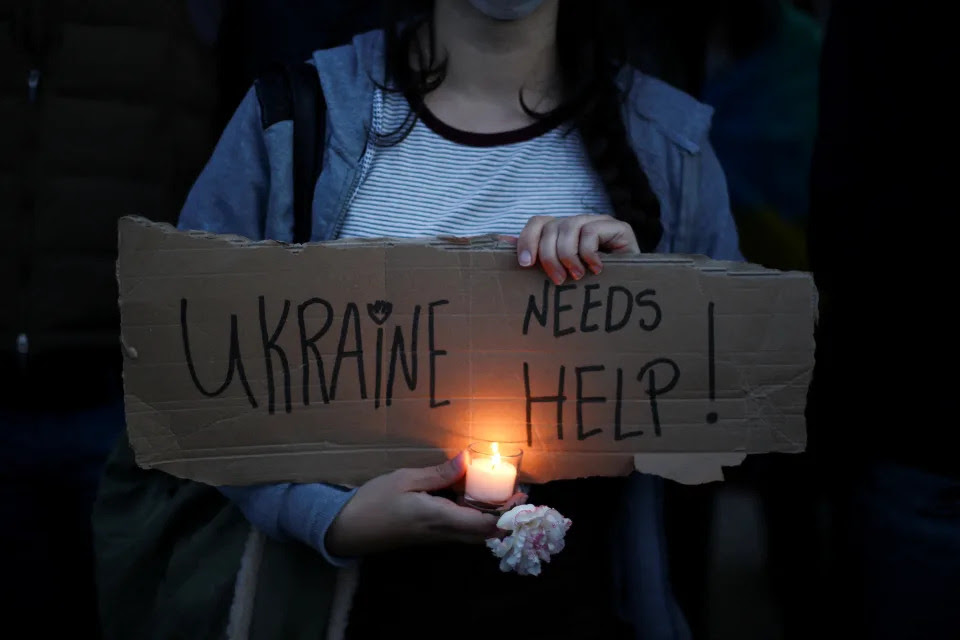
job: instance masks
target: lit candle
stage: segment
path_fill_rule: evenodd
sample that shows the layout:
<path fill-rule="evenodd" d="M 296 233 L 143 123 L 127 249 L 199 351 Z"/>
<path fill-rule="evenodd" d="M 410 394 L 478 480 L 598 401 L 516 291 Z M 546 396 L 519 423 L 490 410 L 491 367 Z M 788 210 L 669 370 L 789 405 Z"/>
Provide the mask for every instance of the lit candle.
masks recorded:
<path fill-rule="evenodd" d="M 466 476 L 465 497 L 468 503 L 473 502 L 485 503 L 491 505 L 501 505 L 507 502 L 513 495 L 515 490 L 520 454 L 508 455 L 508 460 L 501 456 L 498 444 L 494 442 L 490 447 L 491 453 L 481 451 L 473 444 L 470 448 L 470 459 Z"/>

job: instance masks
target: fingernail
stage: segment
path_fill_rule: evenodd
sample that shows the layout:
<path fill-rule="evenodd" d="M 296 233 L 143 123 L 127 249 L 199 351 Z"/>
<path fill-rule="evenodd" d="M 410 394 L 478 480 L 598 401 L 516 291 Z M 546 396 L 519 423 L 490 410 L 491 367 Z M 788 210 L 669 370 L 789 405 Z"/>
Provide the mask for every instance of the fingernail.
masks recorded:
<path fill-rule="evenodd" d="M 519 255 L 519 264 L 524 267 L 531 266 L 532 262 L 532 256 L 530 252 L 524 249 Z"/>
<path fill-rule="evenodd" d="M 600 265 L 590 265 L 591 270 L 595 275 L 599 275 L 602 271 L 602 266 Z"/>
<path fill-rule="evenodd" d="M 578 269 L 571 269 L 571 273 L 572 277 L 576 280 L 579 280 L 583 277 L 584 273 Z"/>
<path fill-rule="evenodd" d="M 562 272 L 554 272 L 552 275 L 553 282 L 557 285 L 562 285 L 566 278 L 566 274 Z"/>
<path fill-rule="evenodd" d="M 451 459 L 451 463 L 455 468 L 459 470 L 464 466 L 465 462 L 465 454 L 462 450 L 457 456 Z"/>

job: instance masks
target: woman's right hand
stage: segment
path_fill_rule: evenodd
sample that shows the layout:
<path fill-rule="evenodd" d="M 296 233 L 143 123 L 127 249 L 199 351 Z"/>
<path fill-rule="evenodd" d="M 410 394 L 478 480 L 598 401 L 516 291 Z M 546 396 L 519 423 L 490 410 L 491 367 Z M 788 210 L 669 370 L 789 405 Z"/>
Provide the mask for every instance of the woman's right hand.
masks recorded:
<path fill-rule="evenodd" d="M 410 545 L 438 542 L 482 543 L 486 539 L 497 535 L 497 517 L 466 507 L 459 506 L 450 500 L 424 493 L 444 489 L 460 480 L 466 472 L 465 455 L 462 453 L 455 458 L 435 467 L 419 469 L 401 469 L 375 478 L 362 485 L 340 512 L 327 531 L 325 543 L 329 553 L 341 557 L 354 557 Z"/>

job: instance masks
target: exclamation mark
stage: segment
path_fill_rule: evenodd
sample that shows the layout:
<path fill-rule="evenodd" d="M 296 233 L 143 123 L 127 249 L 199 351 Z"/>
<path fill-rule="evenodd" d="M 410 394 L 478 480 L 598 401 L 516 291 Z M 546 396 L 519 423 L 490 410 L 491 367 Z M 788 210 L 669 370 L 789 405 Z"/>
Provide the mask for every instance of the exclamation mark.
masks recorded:
<path fill-rule="evenodd" d="M 711 402 L 715 402 L 715 336 L 714 317 L 715 303 L 711 302 L 708 305 L 708 369 L 709 391 L 709 398 Z M 706 419 L 709 424 L 715 424 L 719 418 L 715 411 L 712 411 L 707 414 Z"/>

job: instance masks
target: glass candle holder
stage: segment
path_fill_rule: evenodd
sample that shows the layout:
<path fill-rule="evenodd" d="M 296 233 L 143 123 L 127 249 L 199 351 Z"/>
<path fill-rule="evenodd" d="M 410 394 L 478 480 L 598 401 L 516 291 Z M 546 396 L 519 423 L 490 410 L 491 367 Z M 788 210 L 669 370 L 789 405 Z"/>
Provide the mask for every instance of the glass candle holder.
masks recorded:
<path fill-rule="evenodd" d="M 467 465 L 464 502 L 467 506 L 486 511 L 496 511 L 504 506 L 516 492 L 518 475 L 522 457 L 522 449 L 510 445 L 501 447 L 498 443 L 476 442 L 469 445 L 467 452 Z"/>

